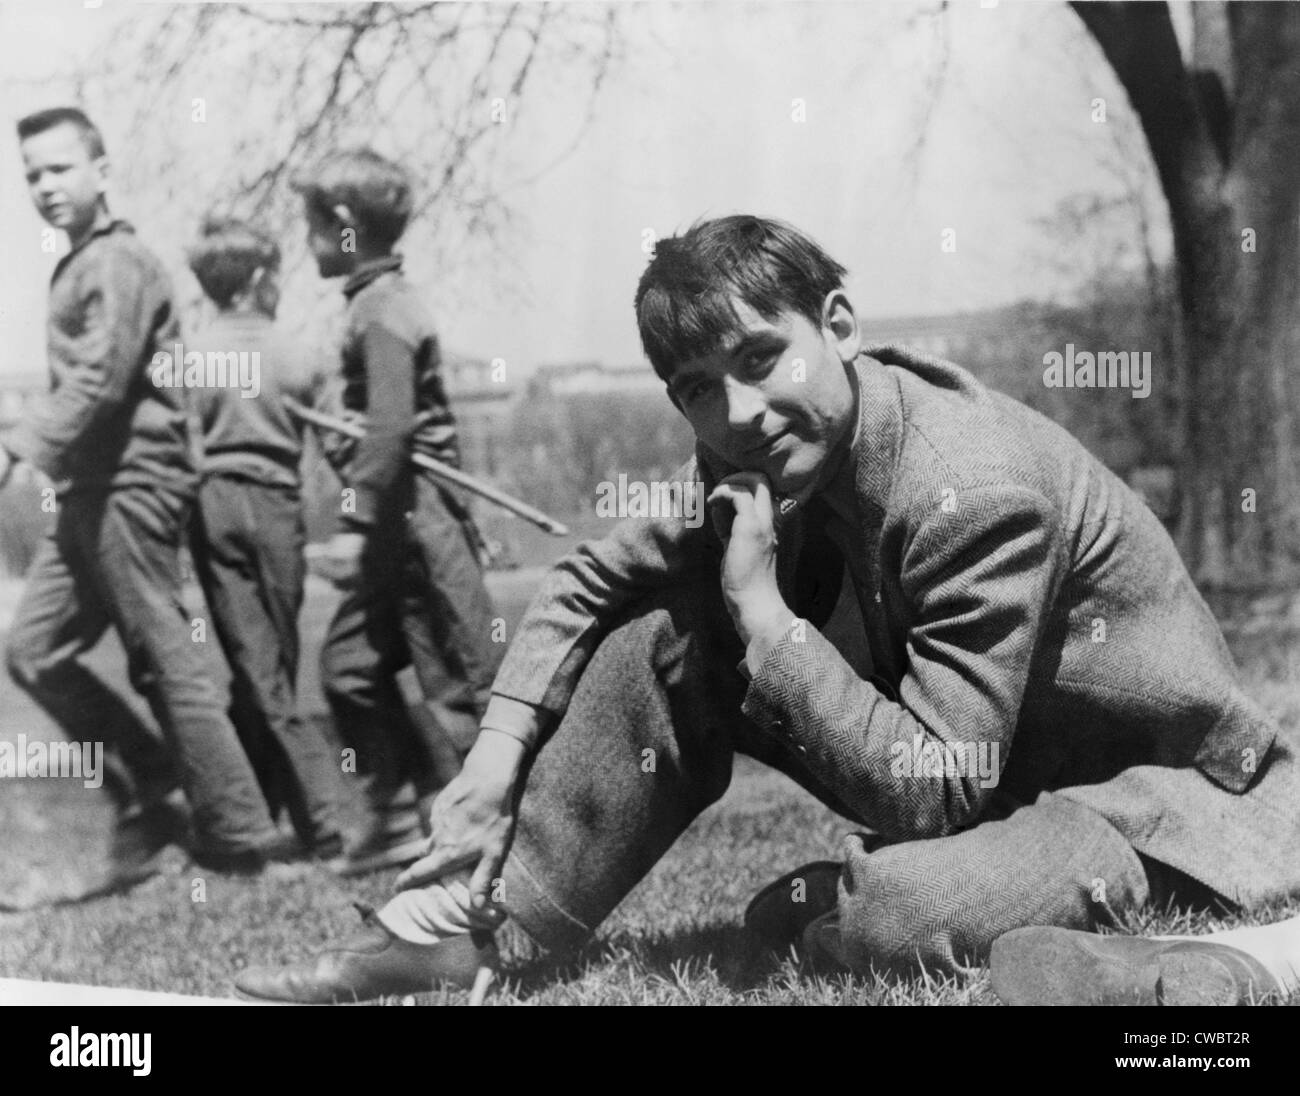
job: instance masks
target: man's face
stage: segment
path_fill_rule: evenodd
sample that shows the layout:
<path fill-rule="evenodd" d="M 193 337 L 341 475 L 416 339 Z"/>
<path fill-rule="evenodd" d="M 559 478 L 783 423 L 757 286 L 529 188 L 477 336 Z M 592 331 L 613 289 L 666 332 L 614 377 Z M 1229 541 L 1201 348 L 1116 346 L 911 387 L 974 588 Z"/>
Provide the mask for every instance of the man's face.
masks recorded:
<path fill-rule="evenodd" d="M 668 387 L 701 443 L 738 469 L 764 472 L 778 495 L 806 499 L 823 481 L 852 434 L 855 394 L 846 369 L 860 348 L 855 319 L 842 291 L 828 296 L 822 325 L 816 327 L 800 314 L 788 310 L 771 322 L 739 300 L 733 302 L 740 324 L 735 334 L 717 352 L 684 363 L 675 370 Z"/>
<path fill-rule="evenodd" d="M 344 250 L 344 227 L 332 218 L 324 216 L 312 203 L 308 202 L 306 208 L 308 231 L 308 246 L 317 264 L 320 275 L 325 278 L 337 277 L 351 273 L 355 265 L 355 239 L 352 253 Z"/>
<path fill-rule="evenodd" d="M 105 157 L 92 158 L 76 126 L 70 123 L 62 123 L 24 139 L 20 146 L 30 193 L 37 210 L 48 223 L 67 232 L 75 239 L 85 233 L 93 225 L 107 182 L 107 161 Z"/>

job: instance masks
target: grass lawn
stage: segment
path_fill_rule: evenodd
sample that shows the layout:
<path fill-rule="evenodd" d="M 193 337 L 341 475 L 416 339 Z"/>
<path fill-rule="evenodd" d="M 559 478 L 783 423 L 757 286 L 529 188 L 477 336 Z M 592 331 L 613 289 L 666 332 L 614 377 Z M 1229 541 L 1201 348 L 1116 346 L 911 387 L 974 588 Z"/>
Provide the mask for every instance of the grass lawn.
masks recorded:
<path fill-rule="evenodd" d="M 703 815 L 577 957 L 562 964 L 536 956 L 521 939 L 507 940 L 507 983 L 490 1003 L 604 1004 L 995 1004 L 985 973 L 961 981 L 818 978 L 801 971 L 792 958 L 760 954 L 746 938 L 739 923 L 746 901 L 764 883 L 804 861 L 835 856 L 839 840 L 851 828 L 781 775 L 740 758 L 731 789 L 722 801 Z M 247 964 L 301 958 L 353 928 L 358 919 L 351 902 L 382 905 L 396 872 L 345 882 L 314 866 L 277 866 L 255 881 L 205 877 L 205 901 L 195 901 L 195 873 L 177 854 L 166 873 L 126 895 L 33 913 L 0 914 L 0 975 L 229 997 L 235 973 Z M 0 782 L 0 889 L 35 873 L 47 879 L 90 867 L 104 857 L 111 812 L 103 794 L 83 790 L 77 781 L 31 780 Z M 1300 727 L 1300 689 L 1295 670 L 1297 646 L 1262 643 L 1251 650 L 1247 675 L 1257 696 L 1291 728 Z M 313 584 L 304 617 L 303 699 L 308 717 L 324 718 L 314 660 L 333 595 Z M 1150 933 L 1200 932 L 1300 914 L 1300 901 L 1258 917 L 1218 920 L 1181 913 L 1143 913 L 1128 927 Z M 0 736 L 58 737 L 56 731 L 6 679 L 0 680 Z M 535 575 L 519 572 L 492 576 L 494 594 L 511 627 L 524 606 Z M 93 657 L 99 670 L 122 680 L 121 653 L 110 640 Z M 0 584 L 0 630 L 12 612 L 16 588 Z M 448 991 L 425 1000 L 461 1002 L 465 994 Z"/>

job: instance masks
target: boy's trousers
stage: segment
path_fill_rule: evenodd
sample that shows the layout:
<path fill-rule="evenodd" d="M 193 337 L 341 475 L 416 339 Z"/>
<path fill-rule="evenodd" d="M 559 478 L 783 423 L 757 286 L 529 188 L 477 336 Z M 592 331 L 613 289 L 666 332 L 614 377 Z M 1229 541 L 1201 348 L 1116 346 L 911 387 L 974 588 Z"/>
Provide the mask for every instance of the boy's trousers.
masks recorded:
<path fill-rule="evenodd" d="M 656 592 L 630 607 L 595 649 L 561 720 L 533 758 L 519 806 L 517 831 L 503 872 L 501 902 L 516 923 L 547 949 L 564 950 L 580 943 L 656 863 L 700 812 L 720 798 L 729 784 L 735 751 L 747 754 L 784 772 L 840 814 L 853 817 L 810 773 L 790 746 L 766 735 L 740 713 L 746 685 L 736 667 L 744 653 L 713 576 Z M 1185 895 L 1178 882 L 1185 879 L 1191 900 L 1204 901 L 1206 888 L 1140 855 L 1103 816 L 1058 794 L 1043 792 L 1031 805 L 1004 803 L 977 824 L 951 836 L 886 844 L 875 835 L 854 834 L 843 842 L 838 908 L 847 952 L 857 967 L 956 971 L 986 958 L 994 939 L 1013 928 L 1039 923 L 1090 930 L 1147 901 Z M 771 863 L 773 877 L 798 865 Z"/>
<path fill-rule="evenodd" d="M 302 605 L 305 577 L 305 535 L 300 494 L 295 488 L 260 483 L 243 477 L 215 474 L 203 480 L 191 542 L 196 568 L 231 675 L 230 715 L 259 780 L 273 816 L 286 806 L 296 832 L 310 846 L 338 833 L 339 765 L 318 727 L 300 720 L 295 702 L 299 652 L 298 619 Z"/>
<path fill-rule="evenodd" d="M 11 675 L 75 741 L 104 743 L 107 750 L 116 750 L 132 774 L 138 798 L 147 803 L 167 793 L 179 779 L 192 807 L 196 841 L 206 852 L 238 854 L 258 846 L 272 836 L 271 821 L 250 766 L 192 634 L 192 623 L 182 604 L 179 554 L 189 503 L 164 489 L 131 486 L 105 491 L 73 491 L 61 497 L 55 522 L 36 553 L 8 640 L 7 661 Z M 130 683 L 147 699 L 164 736 L 165 745 L 143 725 L 125 701 L 81 663 L 79 656 L 95 645 L 111 624 L 117 631 L 127 654 Z"/>
<path fill-rule="evenodd" d="M 417 476 L 414 485 L 412 508 L 408 514 L 383 517 L 368 537 L 358 586 L 346 592 L 329 628 L 321 654 L 321 677 L 341 737 L 356 753 L 357 771 L 368 778 L 372 806 L 381 807 L 411 778 L 423 794 L 447 784 L 474 742 L 504 645 L 493 641 L 494 612 L 471 536 L 471 518 L 462 504 L 430 477 Z M 413 711 L 407 709 L 396 675 L 410 665 L 425 700 Z"/>

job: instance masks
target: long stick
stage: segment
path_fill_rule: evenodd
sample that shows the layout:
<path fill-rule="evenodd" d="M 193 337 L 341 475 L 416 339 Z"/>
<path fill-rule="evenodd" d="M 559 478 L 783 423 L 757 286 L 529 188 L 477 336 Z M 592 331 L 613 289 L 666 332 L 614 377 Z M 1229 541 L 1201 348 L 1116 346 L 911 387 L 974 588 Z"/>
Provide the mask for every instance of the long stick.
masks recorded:
<path fill-rule="evenodd" d="M 453 467 L 421 453 L 411 453 L 412 462 L 445 480 L 482 497 L 538 526 L 547 532 L 557 536 L 566 536 L 569 531 L 566 526 L 527 504 Z M 285 395 L 283 402 L 292 415 L 309 424 L 356 439 L 365 438 L 365 431 L 357 425 L 305 406 Z"/>

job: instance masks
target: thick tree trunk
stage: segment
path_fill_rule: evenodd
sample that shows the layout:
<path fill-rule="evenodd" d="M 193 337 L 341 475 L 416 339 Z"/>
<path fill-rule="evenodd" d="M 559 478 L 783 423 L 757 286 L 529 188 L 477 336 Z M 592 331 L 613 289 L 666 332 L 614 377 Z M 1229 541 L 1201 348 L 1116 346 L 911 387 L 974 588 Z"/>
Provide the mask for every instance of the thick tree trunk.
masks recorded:
<path fill-rule="evenodd" d="M 1195 14 L 1208 43 L 1196 50 L 1196 70 L 1183 63 L 1166 4 L 1073 3 L 1123 84 L 1143 125 L 1171 214 L 1186 340 L 1182 501 L 1181 548 L 1196 578 L 1208 591 L 1262 593 L 1294 588 L 1300 578 L 1300 449 L 1296 436 L 1300 391 L 1300 49 L 1300 4 L 1234 3 L 1213 13 L 1207 3 Z"/>

